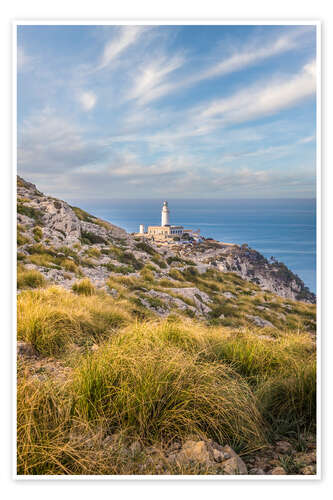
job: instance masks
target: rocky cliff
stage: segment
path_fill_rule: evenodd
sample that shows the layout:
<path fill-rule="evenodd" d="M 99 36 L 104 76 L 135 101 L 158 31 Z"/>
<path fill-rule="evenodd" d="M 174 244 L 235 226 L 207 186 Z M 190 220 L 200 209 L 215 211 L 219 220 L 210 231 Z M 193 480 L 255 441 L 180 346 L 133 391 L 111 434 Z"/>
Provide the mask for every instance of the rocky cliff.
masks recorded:
<path fill-rule="evenodd" d="M 29 255 L 29 244 L 36 241 L 36 227 L 40 228 L 41 237 L 38 241 L 47 247 L 56 249 L 62 247 L 72 248 L 80 245 L 80 256 L 85 253 L 88 247 L 95 247 L 96 251 L 92 263 L 81 266 L 84 274 L 90 278 L 97 286 L 101 286 L 110 274 L 110 269 L 113 265 L 115 270 L 120 265 L 119 258 L 113 259 L 107 256 L 104 246 L 112 244 L 120 246 L 122 250 L 134 251 L 134 257 L 139 263 L 146 264 L 153 256 L 140 248 L 137 241 L 123 229 L 93 216 L 76 207 L 72 207 L 65 202 L 42 194 L 34 185 L 18 177 L 18 195 L 17 216 L 20 232 L 24 227 L 24 244 L 20 246 L 20 256 Z M 315 304 L 315 295 L 309 291 L 301 279 L 282 263 L 264 258 L 260 253 L 246 245 L 227 245 L 207 238 L 199 245 L 189 243 L 181 246 L 161 247 L 149 242 L 149 246 L 155 254 L 155 259 L 162 258 L 167 267 L 158 269 L 161 276 L 167 275 L 171 267 L 167 261 L 176 262 L 177 258 L 191 260 L 199 274 L 211 269 L 226 273 L 235 273 L 244 279 L 259 286 L 263 290 L 267 290 L 287 299 L 298 300 Z M 49 278 L 68 287 L 72 285 L 72 280 L 64 280 L 62 269 L 35 265 L 38 269 Z M 127 271 L 138 272 L 134 266 Z M 97 255 L 100 250 L 101 255 Z"/>

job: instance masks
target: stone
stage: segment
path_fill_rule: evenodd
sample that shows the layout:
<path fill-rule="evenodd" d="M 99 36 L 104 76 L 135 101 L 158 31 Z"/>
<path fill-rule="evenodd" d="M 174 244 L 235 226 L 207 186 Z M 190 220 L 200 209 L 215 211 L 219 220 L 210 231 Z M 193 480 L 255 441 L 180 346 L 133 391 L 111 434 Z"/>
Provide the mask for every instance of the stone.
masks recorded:
<path fill-rule="evenodd" d="M 248 473 L 247 468 L 245 463 L 236 453 L 229 445 L 223 447 L 224 458 L 228 459 L 223 461 L 222 465 L 224 473 L 229 475 L 240 474 L 244 475 Z"/>
<path fill-rule="evenodd" d="M 96 344 L 93 344 L 91 348 L 92 351 L 94 352 L 98 350 L 99 348 L 100 347 Z"/>
<path fill-rule="evenodd" d="M 279 441 L 277 442 L 276 443 L 276 452 L 279 454 L 286 454 L 291 452 L 292 450 L 292 445 L 287 441 Z"/>
<path fill-rule="evenodd" d="M 213 449 L 213 457 L 215 461 L 219 463 L 222 462 L 225 457 L 223 452 L 220 451 L 216 449 Z"/>
<path fill-rule="evenodd" d="M 307 453 L 302 453 L 297 455 L 296 458 L 297 463 L 305 465 L 310 465 L 314 463 L 316 463 L 316 453 L 314 450 L 313 452 Z"/>
<path fill-rule="evenodd" d="M 17 344 L 17 355 L 19 356 L 32 357 L 36 357 L 38 354 L 33 345 L 27 342 L 22 341 L 18 341 Z"/>
<path fill-rule="evenodd" d="M 275 326 L 269 321 L 262 318 L 261 317 L 248 314 L 246 314 L 246 317 L 251 320 L 258 326 L 261 327 L 266 327 L 275 328 Z"/>
<path fill-rule="evenodd" d="M 285 470 L 281 467 L 278 466 L 278 467 L 273 468 L 271 472 L 271 475 L 286 475 L 286 474 Z"/>
<path fill-rule="evenodd" d="M 236 298 L 236 296 L 230 292 L 224 292 L 223 294 L 226 298 L 231 299 Z"/>
<path fill-rule="evenodd" d="M 242 474 L 240 475 L 248 474 L 247 469 L 245 463 L 239 458 L 241 457 L 233 457 L 223 462 L 222 467 L 223 465 L 223 472 L 228 475 L 235 475 Z"/>
<path fill-rule="evenodd" d="M 307 465 L 307 466 L 301 469 L 300 472 L 301 474 L 306 475 L 312 475 L 316 474 L 316 467 L 313 465 Z"/>
<path fill-rule="evenodd" d="M 252 475 L 265 475 L 265 473 L 263 469 L 261 468 L 252 468 L 251 470 L 250 468 L 249 474 Z"/>
<path fill-rule="evenodd" d="M 184 465 L 191 462 L 195 462 L 206 465 L 209 465 L 211 461 L 209 451 L 207 445 L 204 441 L 197 441 L 187 440 L 184 444 L 181 450 L 178 454 L 176 460 L 180 465 Z"/>

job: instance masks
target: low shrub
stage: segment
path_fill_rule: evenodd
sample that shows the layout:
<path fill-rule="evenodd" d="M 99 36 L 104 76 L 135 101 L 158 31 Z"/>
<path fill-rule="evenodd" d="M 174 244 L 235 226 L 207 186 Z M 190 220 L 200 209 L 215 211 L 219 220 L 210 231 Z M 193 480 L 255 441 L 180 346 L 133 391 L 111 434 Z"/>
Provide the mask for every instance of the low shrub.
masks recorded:
<path fill-rule="evenodd" d="M 40 226 L 35 226 L 33 230 L 34 238 L 36 242 L 42 241 L 41 240 L 43 236 L 43 232 Z"/>
<path fill-rule="evenodd" d="M 96 293 L 96 289 L 95 288 L 89 279 L 90 278 L 85 278 L 81 280 L 80 281 L 73 284 L 72 289 L 76 294 L 90 296 Z"/>
<path fill-rule="evenodd" d="M 140 243 L 136 243 L 136 245 L 135 245 L 137 249 L 147 253 L 152 256 L 157 254 L 157 253 L 148 243 L 144 242 L 138 242 Z"/>
<path fill-rule="evenodd" d="M 106 339 L 118 328 L 127 324 L 131 320 L 131 315 L 121 302 L 116 304 L 109 296 L 87 295 L 77 295 L 59 287 L 53 286 L 43 290 L 31 291 L 23 291 L 18 297 L 18 316 L 17 335 L 19 340 L 23 340 L 31 343 L 39 353 L 46 355 L 59 355 L 65 352 L 70 344 L 87 345 Z"/>
<path fill-rule="evenodd" d="M 32 288 L 37 288 L 45 286 L 46 282 L 45 278 L 39 271 L 35 270 L 21 269 L 19 268 L 17 272 L 17 289 Z"/>

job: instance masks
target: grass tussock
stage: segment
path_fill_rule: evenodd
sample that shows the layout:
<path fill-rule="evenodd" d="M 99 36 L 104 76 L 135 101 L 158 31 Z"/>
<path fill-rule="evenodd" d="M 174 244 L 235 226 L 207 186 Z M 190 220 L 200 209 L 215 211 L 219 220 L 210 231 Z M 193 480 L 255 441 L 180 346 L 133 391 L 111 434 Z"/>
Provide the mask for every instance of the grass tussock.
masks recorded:
<path fill-rule="evenodd" d="M 102 442 L 106 435 L 123 436 L 131 442 L 136 438 L 146 445 L 164 443 L 193 436 L 213 439 L 221 443 L 229 443 L 237 452 L 254 450 L 264 446 L 273 431 L 287 434 L 314 426 L 316 377 L 315 348 L 310 336 L 288 332 L 270 337 L 251 330 L 236 332 L 218 327 L 209 327 L 192 320 L 176 319 L 136 322 L 122 301 L 115 303 L 104 296 L 79 296 L 54 287 L 42 291 L 24 292 L 19 296 L 19 337 L 32 342 L 39 352 L 49 354 L 52 345 L 61 352 L 74 340 L 78 343 L 100 341 L 100 348 L 93 352 L 89 350 L 81 353 L 72 362 L 74 368 L 65 385 L 47 380 L 42 382 L 23 374 L 19 375 L 18 408 L 18 465 L 21 474 L 107 474 L 140 473 L 139 462 L 114 445 L 106 449 Z M 167 464 L 167 473 L 194 472 L 174 469 Z M 154 473 L 154 465 L 150 464 L 144 473 Z M 142 457 L 143 463 L 147 464 L 147 457 Z"/>
<path fill-rule="evenodd" d="M 40 272 L 36 270 L 29 270 L 24 268 L 20 266 L 17 271 L 17 289 L 36 288 L 40 288 L 46 286 L 46 280 Z"/>
<path fill-rule="evenodd" d="M 96 290 L 89 278 L 84 278 L 78 282 L 74 283 L 72 287 L 72 290 L 76 293 L 80 295 L 90 296 L 95 294 Z"/>
<path fill-rule="evenodd" d="M 74 384 L 78 400 L 78 412 L 81 417 L 93 420 L 102 414 L 107 420 L 109 426 L 115 430 L 120 428 L 149 441 L 169 439 L 191 435 L 208 436 L 220 442 L 230 442 L 236 447 L 256 447 L 264 444 L 263 422 L 254 396 L 245 380 L 238 376 L 234 370 L 225 364 L 206 362 L 200 359 L 199 354 L 193 355 L 166 341 L 158 335 L 158 328 L 151 324 L 135 328 L 129 327 L 124 334 L 115 338 L 101 350 L 88 357 L 78 369 Z"/>
<path fill-rule="evenodd" d="M 21 293 L 18 297 L 18 327 L 17 331 L 18 339 L 30 342 L 41 355 L 62 355 L 73 343 L 80 346 L 89 345 L 106 339 L 122 326 L 127 324 L 131 320 L 130 312 L 120 303 L 115 304 L 111 297 L 95 295 L 90 296 L 74 294 L 58 287 L 49 287 L 49 288 L 32 292 L 26 291 Z"/>

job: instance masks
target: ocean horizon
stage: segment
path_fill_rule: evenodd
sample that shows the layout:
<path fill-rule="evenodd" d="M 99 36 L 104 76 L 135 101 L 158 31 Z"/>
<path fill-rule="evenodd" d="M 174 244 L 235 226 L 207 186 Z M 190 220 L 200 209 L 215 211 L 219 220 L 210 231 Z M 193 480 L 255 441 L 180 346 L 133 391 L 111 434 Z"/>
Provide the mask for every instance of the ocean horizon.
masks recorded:
<path fill-rule="evenodd" d="M 210 237 L 220 241 L 239 244 L 247 243 L 250 247 L 260 252 L 267 258 L 274 257 L 278 260 L 283 262 L 302 279 L 312 292 L 316 293 L 316 199 L 296 199 L 226 199 L 222 200 L 212 199 L 168 199 L 171 224 L 182 225 L 186 228 L 199 229 L 204 237 Z M 123 228 L 130 233 L 139 231 L 139 224 L 144 224 L 146 229 L 148 225 L 159 225 L 161 217 L 162 199 L 138 200 L 131 199 L 95 200 L 83 200 L 73 199 L 69 202 L 93 214 Z"/>

